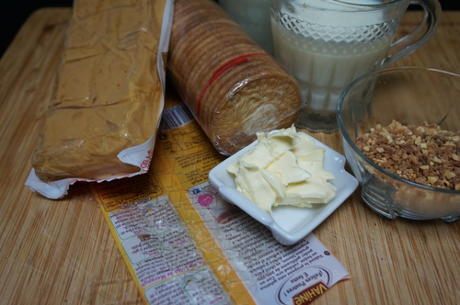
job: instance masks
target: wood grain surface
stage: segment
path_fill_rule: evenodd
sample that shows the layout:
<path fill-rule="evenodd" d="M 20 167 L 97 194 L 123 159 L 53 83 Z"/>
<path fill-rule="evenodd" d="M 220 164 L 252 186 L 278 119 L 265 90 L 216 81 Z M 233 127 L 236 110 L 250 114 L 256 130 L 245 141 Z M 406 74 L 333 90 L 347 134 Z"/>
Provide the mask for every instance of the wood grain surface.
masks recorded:
<path fill-rule="evenodd" d="M 0 61 L 0 274 L 0 304 L 142 304 L 141 299 L 95 200 L 85 184 L 74 185 L 65 199 L 52 202 L 32 192 L 24 185 L 31 167 L 31 158 L 43 120 L 46 101 L 50 95 L 59 58 L 62 51 L 64 33 L 71 9 L 43 9 L 34 13 L 24 25 Z M 336 212 L 314 231 L 319 240 L 329 249 L 351 274 L 351 279 L 340 282 L 314 303 L 316 304 L 460 304 L 460 222 L 448 223 L 437 221 L 416 222 L 402 219 L 390 220 L 376 214 L 364 205 L 358 190 Z M 430 67 L 460 73 L 460 12 L 445 12 L 437 33 L 425 47 L 394 64 L 398 66 L 409 65 Z M 400 35 L 409 32 L 417 23 L 420 12 L 409 12 L 400 26 Z M 320 140 L 337 150 L 343 151 L 338 133 L 314 135 Z"/>

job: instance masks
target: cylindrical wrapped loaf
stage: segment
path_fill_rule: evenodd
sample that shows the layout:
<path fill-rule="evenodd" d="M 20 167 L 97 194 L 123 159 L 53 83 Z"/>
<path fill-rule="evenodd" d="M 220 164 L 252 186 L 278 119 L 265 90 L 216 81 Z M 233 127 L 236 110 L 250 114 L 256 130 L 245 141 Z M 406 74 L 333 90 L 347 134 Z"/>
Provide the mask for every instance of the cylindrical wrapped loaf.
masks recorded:
<path fill-rule="evenodd" d="M 119 154 L 129 148 L 135 147 L 147 142 L 153 135 L 163 107 L 161 79 L 157 69 L 157 60 L 163 13 L 166 0 L 138 1 L 121 0 L 116 2 L 101 0 L 79 0 L 74 3 L 73 15 L 66 33 L 66 43 L 60 64 L 54 91 L 48 106 L 45 124 L 32 160 L 36 176 L 46 182 L 70 178 L 103 180 L 139 173 L 141 169 L 131 158 L 130 163 L 120 158 Z"/>
<path fill-rule="evenodd" d="M 231 155 L 256 139 L 256 132 L 265 132 L 275 129 L 289 127 L 295 122 L 300 106 L 300 93 L 296 81 L 280 67 L 278 63 L 249 37 L 236 22 L 234 22 L 213 0 L 176 0 L 173 25 L 171 34 L 168 72 L 176 90 L 195 116 L 216 149 L 223 155 Z"/>

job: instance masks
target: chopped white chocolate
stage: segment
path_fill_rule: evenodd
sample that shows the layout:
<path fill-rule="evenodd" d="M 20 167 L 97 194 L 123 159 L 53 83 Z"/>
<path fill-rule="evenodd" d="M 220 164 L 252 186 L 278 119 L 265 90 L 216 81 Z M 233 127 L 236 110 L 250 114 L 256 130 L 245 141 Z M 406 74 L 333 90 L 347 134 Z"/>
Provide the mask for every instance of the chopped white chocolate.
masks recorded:
<path fill-rule="evenodd" d="M 227 170 L 235 176 L 237 190 L 266 211 L 270 213 L 273 206 L 289 205 L 301 207 L 311 207 L 315 203 L 329 203 L 335 196 L 336 192 L 335 188 L 328 180 L 335 179 L 334 175 L 324 170 L 323 162 L 325 150 L 314 143 L 308 136 L 296 133 L 296 129 L 293 125 L 291 128 L 279 130 L 273 133 L 258 133 L 258 143 L 245 154 L 238 159 L 237 163 L 229 165 Z"/>

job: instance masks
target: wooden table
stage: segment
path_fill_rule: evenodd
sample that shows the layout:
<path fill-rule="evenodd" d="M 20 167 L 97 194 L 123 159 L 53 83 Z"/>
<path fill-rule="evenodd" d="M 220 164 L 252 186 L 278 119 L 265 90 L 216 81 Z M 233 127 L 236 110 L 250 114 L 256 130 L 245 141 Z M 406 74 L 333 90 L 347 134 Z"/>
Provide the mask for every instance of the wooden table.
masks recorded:
<path fill-rule="evenodd" d="M 142 304 L 135 286 L 96 202 L 86 185 L 77 185 L 71 188 L 69 196 L 59 201 L 48 200 L 30 191 L 24 184 L 31 167 L 31 159 L 45 111 L 45 101 L 49 98 L 59 57 L 62 50 L 65 27 L 71 13 L 70 9 L 43 9 L 35 13 L 24 25 L 0 62 L 0 170 L 0 304 Z M 314 303 L 322 304 L 460 304 L 460 222 L 447 224 L 441 221 L 416 222 L 402 219 L 390 220 L 375 214 L 361 200 L 359 190 L 331 216 L 313 232 L 351 274 L 351 279 L 340 282 Z M 415 65 L 442 69 L 460 73 L 460 12 L 445 12 L 437 34 L 425 47 L 400 61 L 396 65 Z M 410 12 L 400 26 L 400 33 L 408 32 L 415 24 L 420 12 Z M 320 139 L 337 150 L 342 151 L 339 135 L 335 133 L 331 135 L 317 135 Z"/>

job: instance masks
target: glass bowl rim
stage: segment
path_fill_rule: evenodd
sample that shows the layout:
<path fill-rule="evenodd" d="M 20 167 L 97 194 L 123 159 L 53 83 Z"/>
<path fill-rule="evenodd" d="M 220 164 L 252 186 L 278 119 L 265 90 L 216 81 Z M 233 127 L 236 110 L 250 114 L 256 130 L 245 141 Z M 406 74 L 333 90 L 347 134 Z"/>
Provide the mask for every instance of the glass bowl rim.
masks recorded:
<path fill-rule="evenodd" d="M 401 177 L 381 167 L 365 155 L 356 145 L 349 135 L 344 126 L 341 113 L 344 99 L 347 94 L 355 85 L 363 80 L 380 76 L 381 75 L 404 71 L 418 71 L 445 75 L 454 77 L 460 79 L 460 75 L 455 73 L 438 69 L 420 67 L 402 66 L 404 67 L 387 68 L 368 73 L 357 78 L 348 85 L 340 95 L 336 111 L 338 129 L 343 138 L 351 149 L 357 155 L 373 168 L 376 171 L 404 184 L 408 184 L 409 186 L 427 191 L 438 192 L 453 195 L 460 195 L 460 191 L 434 187 L 417 183 Z"/>

